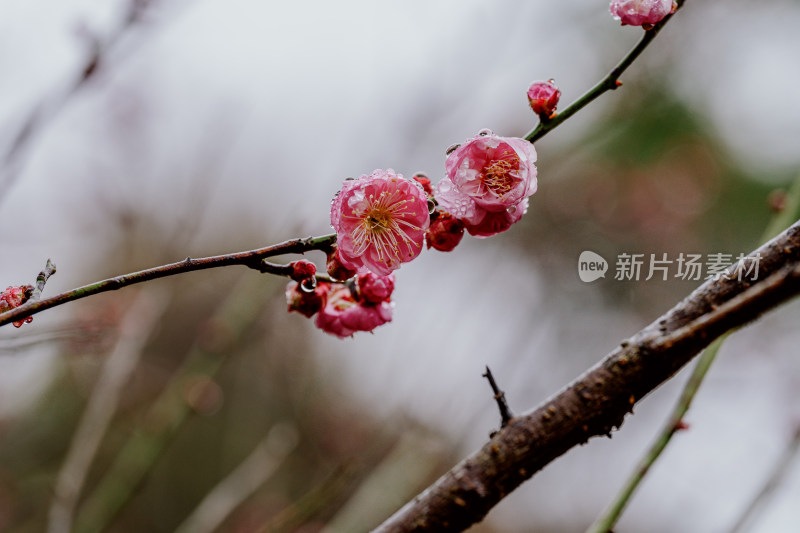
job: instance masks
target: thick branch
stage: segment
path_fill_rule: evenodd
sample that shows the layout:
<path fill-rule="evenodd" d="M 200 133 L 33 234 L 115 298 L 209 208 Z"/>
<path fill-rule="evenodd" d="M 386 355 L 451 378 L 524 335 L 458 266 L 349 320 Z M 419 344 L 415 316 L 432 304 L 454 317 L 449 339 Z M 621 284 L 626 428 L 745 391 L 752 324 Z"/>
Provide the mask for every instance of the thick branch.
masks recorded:
<path fill-rule="evenodd" d="M 622 343 L 599 363 L 563 390 L 532 411 L 514 418 L 477 452 L 460 463 L 375 530 L 382 533 L 462 531 L 482 519 L 495 504 L 539 470 L 574 446 L 586 443 L 591 436 L 606 435 L 622 424 L 625 415 L 632 411 L 634 404 L 674 374 L 712 341 L 727 331 L 743 325 L 800 293 L 800 222 L 797 223 L 751 254 L 750 260 L 760 257 L 758 280 L 738 280 L 735 273 L 728 279 L 709 280 L 656 321 Z"/>
<path fill-rule="evenodd" d="M 44 300 L 32 301 L 10 311 L 0 314 L 0 326 L 31 316 L 47 309 L 96 294 L 119 289 L 134 284 L 188 272 L 235 265 L 243 265 L 264 272 L 270 272 L 263 259 L 285 254 L 300 254 L 314 250 L 319 250 L 327 253 L 336 240 L 335 233 L 324 236 L 290 240 L 268 247 L 247 251 L 198 259 L 186 258 L 185 260 L 107 279 L 74 289 Z M 288 271 L 281 274 L 288 275 Z"/>
<path fill-rule="evenodd" d="M 637 45 L 611 70 L 607 76 L 574 102 L 561 112 L 550 118 L 544 117 L 537 126 L 525 136 L 525 139 L 533 143 L 543 137 L 601 95 L 608 91 L 617 89 L 622 83 L 618 80 L 624 72 L 639 56 L 655 38 L 663 27 L 667 24 L 674 14 L 674 13 L 666 17 L 652 28 L 646 31 Z M 685 0 L 678 0 L 676 12 L 684 4 Z"/>

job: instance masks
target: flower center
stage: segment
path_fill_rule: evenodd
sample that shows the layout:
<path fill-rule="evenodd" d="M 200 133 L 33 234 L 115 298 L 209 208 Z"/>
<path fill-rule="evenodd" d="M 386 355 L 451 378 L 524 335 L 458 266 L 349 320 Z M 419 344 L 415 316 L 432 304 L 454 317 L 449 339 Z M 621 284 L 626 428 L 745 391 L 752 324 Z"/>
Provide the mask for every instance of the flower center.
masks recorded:
<path fill-rule="evenodd" d="M 480 179 L 485 188 L 501 198 L 512 190 L 518 181 L 516 173 L 519 167 L 519 158 L 512 152 L 504 151 L 503 158 L 494 160 L 484 168 Z"/>
<path fill-rule="evenodd" d="M 354 246 L 354 253 L 358 255 L 365 253 L 369 247 L 374 247 L 378 257 L 378 261 L 392 263 L 401 261 L 401 245 L 405 243 L 409 251 L 409 255 L 414 255 L 410 248 L 422 246 L 409 237 L 407 231 L 421 231 L 420 227 L 408 221 L 405 217 L 416 217 L 417 213 L 411 209 L 413 205 L 413 199 L 404 197 L 396 191 L 392 192 L 383 191 L 376 197 L 370 194 L 367 207 L 360 213 L 354 210 L 349 218 L 359 220 L 352 232 Z"/>

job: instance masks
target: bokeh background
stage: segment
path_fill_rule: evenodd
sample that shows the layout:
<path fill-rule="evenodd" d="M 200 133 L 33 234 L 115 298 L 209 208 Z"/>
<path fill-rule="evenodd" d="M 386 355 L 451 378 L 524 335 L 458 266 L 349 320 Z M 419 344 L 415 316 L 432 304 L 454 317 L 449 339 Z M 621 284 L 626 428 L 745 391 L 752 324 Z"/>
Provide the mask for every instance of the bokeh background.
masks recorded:
<path fill-rule="evenodd" d="M 488 364 L 517 412 L 536 406 L 691 291 L 698 281 L 615 281 L 613 261 L 619 253 L 743 253 L 754 248 L 771 215 L 770 205 L 800 172 L 799 3 L 790 0 L 689 2 L 623 78 L 624 83 L 538 142 L 540 187 L 525 218 L 508 232 L 486 240 L 467 238 L 450 254 L 429 251 L 397 272 L 394 322 L 344 341 L 325 335 L 300 315 L 285 313 L 284 280 L 241 268 L 193 273 L 91 298 L 38 315 L 28 326 L 0 330 L 0 531 L 63 531 L 221 531 L 366 532 L 485 440 L 500 423 L 483 371 Z M 298 236 L 329 234 L 328 204 L 344 178 L 383 168 L 442 177 L 445 149 L 487 127 L 504 136 L 522 136 L 537 123 L 524 98 L 531 80 L 554 78 L 563 91 L 562 108 L 602 77 L 639 40 L 641 29 L 618 27 L 603 2 L 539 1 L 340 2 L 1 0 L 0 7 L 0 279 L 5 285 L 31 283 L 49 256 L 59 267 L 45 289 L 48 296 L 103 278 L 176 260 L 254 248 Z M 617 531 L 729 531 L 786 449 L 800 420 L 799 304 L 794 301 L 735 335 L 725 344 L 680 433 L 647 478 Z M 566 532 L 583 531 L 610 500 L 662 423 L 687 376 L 685 371 L 645 399 L 612 439 L 596 439 L 556 461 L 501 503 L 474 532 Z M 773 493 L 747 524 L 747 532 L 796 531 L 800 467 L 794 460 Z M 577 257 L 588 248 L 612 261 L 608 277 L 586 285 L 577 276 Z"/>

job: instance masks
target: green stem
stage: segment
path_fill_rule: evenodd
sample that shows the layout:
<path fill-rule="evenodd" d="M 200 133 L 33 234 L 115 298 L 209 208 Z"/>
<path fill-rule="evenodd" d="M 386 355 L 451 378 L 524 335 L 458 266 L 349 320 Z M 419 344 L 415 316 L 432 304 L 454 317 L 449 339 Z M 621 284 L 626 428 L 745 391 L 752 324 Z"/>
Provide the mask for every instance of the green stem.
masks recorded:
<path fill-rule="evenodd" d="M 621 84 L 618 79 L 624 72 L 639 56 L 654 39 L 672 17 L 674 13 L 665 18 L 649 30 L 645 31 L 644 35 L 637 45 L 627 54 L 607 76 L 569 106 L 563 111 L 550 118 L 543 118 L 535 128 L 527 134 L 524 138 L 532 143 L 540 139 L 563 122 L 570 118 L 587 105 L 605 92 L 617 89 Z M 678 0 L 676 11 L 682 7 L 686 0 Z"/>
<path fill-rule="evenodd" d="M 181 261 L 115 277 L 100 281 L 71 290 L 47 299 L 29 302 L 12 310 L 0 314 L 0 326 L 26 318 L 50 308 L 93 295 L 122 288 L 134 284 L 188 272 L 235 265 L 242 265 L 264 272 L 263 263 L 264 258 L 287 254 L 301 254 L 311 250 L 329 251 L 336 240 L 336 234 L 290 240 L 263 248 L 229 254 L 195 259 L 189 257 Z"/>

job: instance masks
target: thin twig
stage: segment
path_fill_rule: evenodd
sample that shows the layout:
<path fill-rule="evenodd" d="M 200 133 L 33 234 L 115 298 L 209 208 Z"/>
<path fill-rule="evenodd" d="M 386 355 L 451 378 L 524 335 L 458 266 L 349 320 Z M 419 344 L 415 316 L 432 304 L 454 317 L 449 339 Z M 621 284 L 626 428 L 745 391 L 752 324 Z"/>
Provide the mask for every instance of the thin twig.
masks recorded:
<path fill-rule="evenodd" d="M 655 38 L 662 29 L 674 15 L 674 13 L 666 17 L 652 28 L 646 31 L 637 45 L 611 70 L 607 76 L 574 102 L 561 112 L 552 117 L 541 120 L 537 126 L 523 138 L 533 143 L 540 139 L 559 125 L 570 118 L 580 110 L 606 92 L 617 88 L 622 85 L 619 78 L 625 71 L 639 56 Z M 683 6 L 685 0 L 678 0 L 676 10 Z"/>
<path fill-rule="evenodd" d="M 56 265 L 48 258 L 45 268 L 38 274 L 32 295 L 29 301 L 35 302 L 40 300 L 41 295 L 48 280 L 52 275 L 56 273 Z"/>
<path fill-rule="evenodd" d="M 0 205 L 19 175 L 19 159 L 37 130 L 41 129 L 44 122 L 53 120 L 65 106 L 69 99 L 85 87 L 96 75 L 100 67 L 107 62 L 107 58 L 130 31 L 141 22 L 148 0 L 129 0 L 127 11 L 119 27 L 107 38 L 103 41 L 96 38 L 92 40 L 90 53 L 76 71 L 76 78 L 65 92 L 51 94 L 48 98 L 36 105 L 26 118 L 12 139 L 8 147 L 0 157 Z"/>
<path fill-rule="evenodd" d="M 501 417 L 501 428 L 506 427 L 511 419 L 514 417 L 507 403 L 504 391 L 500 390 L 488 365 L 486 367 L 486 372 L 481 375 L 488 380 L 494 394 L 494 398 L 497 404 Z"/>
<path fill-rule="evenodd" d="M 800 450 L 800 426 L 795 431 L 792 438 L 783 453 L 779 458 L 774 467 L 770 475 L 762 487 L 747 507 L 742 513 L 729 533 L 739 533 L 746 530 L 745 526 L 753 517 L 758 509 L 763 506 L 767 499 L 771 496 L 790 470 L 789 468 Z"/>
<path fill-rule="evenodd" d="M 194 259 L 187 257 L 185 260 L 103 280 L 71 290 L 47 299 L 27 303 L 10 311 L 0 314 L 0 326 L 31 316 L 47 309 L 103 292 L 115 290 L 138 283 L 194 271 L 237 265 L 243 265 L 262 272 L 268 272 L 270 268 L 264 267 L 263 260 L 266 258 L 286 254 L 301 254 L 312 250 L 329 251 L 336 239 L 335 233 L 325 236 L 294 239 L 263 248 L 223 255 Z"/>
<path fill-rule="evenodd" d="M 710 279 L 657 320 L 621 344 L 596 365 L 562 391 L 533 410 L 517 416 L 478 451 L 454 467 L 375 530 L 382 533 L 461 531 L 480 520 L 504 497 L 546 465 L 576 445 L 586 443 L 590 437 L 608 434 L 623 423 L 625 415 L 631 412 L 636 402 L 672 376 L 708 345 L 726 332 L 747 323 L 800 293 L 800 221 L 796 223 L 777 237 L 749 255 L 748 261 L 760 260 L 759 280 L 738 280 L 733 265 L 720 279 Z"/>

